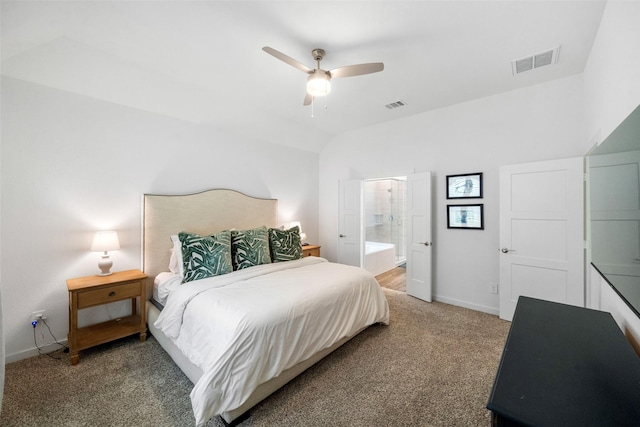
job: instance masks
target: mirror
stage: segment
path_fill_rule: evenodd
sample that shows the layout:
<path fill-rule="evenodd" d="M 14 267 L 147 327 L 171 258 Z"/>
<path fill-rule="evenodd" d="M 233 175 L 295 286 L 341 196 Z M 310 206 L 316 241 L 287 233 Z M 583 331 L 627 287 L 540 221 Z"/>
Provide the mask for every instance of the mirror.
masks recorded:
<path fill-rule="evenodd" d="M 587 154 L 587 165 L 589 173 L 590 192 L 589 211 L 590 215 L 592 264 L 634 311 L 640 316 L 640 105 L 629 115 L 609 137 Z"/>

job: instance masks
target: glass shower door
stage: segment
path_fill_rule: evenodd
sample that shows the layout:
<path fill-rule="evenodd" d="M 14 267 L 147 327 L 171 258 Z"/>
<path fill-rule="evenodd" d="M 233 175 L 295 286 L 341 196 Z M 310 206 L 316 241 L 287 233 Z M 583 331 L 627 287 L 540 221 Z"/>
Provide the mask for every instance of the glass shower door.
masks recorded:
<path fill-rule="evenodd" d="M 404 225 L 406 197 L 406 178 L 387 178 L 365 181 L 364 186 L 365 224 L 365 242 L 394 245 L 396 266 L 400 264 L 406 259 L 405 249 L 406 243 L 405 239 L 406 235 Z"/>

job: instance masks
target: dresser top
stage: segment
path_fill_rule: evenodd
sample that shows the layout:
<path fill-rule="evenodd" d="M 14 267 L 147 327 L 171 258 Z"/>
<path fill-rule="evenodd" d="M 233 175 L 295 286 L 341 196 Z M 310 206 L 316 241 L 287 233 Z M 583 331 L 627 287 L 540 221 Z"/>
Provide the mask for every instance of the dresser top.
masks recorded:
<path fill-rule="evenodd" d="M 520 296 L 487 408 L 497 414 L 523 425 L 540 426 L 562 425 L 571 426 L 637 425 L 640 421 L 640 360 L 614 320 L 609 313 Z"/>
<path fill-rule="evenodd" d="M 108 285 L 122 282 L 146 279 L 148 276 L 139 270 L 135 269 L 133 270 L 127 270 L 113 273 L 106 276 L 95 275 L 69 279 L 66 281 L 69 292 L 89 287 Z"/>

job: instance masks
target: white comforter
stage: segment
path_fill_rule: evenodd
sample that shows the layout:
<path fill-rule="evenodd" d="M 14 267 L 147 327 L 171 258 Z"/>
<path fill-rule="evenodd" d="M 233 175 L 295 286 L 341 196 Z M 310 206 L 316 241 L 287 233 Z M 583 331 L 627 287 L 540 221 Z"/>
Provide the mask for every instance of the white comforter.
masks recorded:
<path fill-rule="evenodd" d="M 213 416 L 239 407 L 259 385 L 347 336 L 351 336 L 364 327 L 378 322 L 388 324 L 389 318 L 388 304 L 380 287 L 371 274 L 359 268 L 328 262 L 322 258 L 308 257 L 300 260 L 258 266 L 182 285 L 168 296 L 166 306 L 155 323 L 204 374 L 196 384 L 191 394 L 192 405 L 197 424 L 202 425 Z"/>

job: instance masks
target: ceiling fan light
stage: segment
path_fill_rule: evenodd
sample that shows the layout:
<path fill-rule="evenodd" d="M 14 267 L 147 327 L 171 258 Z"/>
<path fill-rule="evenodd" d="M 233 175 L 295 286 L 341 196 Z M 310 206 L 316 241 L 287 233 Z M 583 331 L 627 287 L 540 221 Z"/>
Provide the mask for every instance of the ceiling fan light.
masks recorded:
<path fill-rule="evenodd" d="M 310 75 L 307 81 L 307 91 L 310 95 L 314 96 L 325 96 L 330 93 L 331 89 L 331 85 L 330 80 L 327 75 L 323 73 L 318 73 L 317 71 Z"/>

